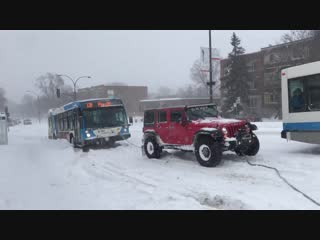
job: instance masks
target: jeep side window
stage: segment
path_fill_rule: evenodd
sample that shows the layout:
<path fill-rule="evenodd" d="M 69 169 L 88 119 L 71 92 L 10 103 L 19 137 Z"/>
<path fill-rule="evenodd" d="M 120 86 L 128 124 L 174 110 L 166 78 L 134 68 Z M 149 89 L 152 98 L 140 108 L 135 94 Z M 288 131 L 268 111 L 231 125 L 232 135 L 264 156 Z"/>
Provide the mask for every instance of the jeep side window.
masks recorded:
<path fill-rule="evenodd" d="M 155 116 L 154 112 L 152 111 L 147 111 L 149 112 L 145 112 L 144 117 L 144 124 L 147 125 L 154 124 Z"/>
<path fill-rule="evenodd" d="M 170 121 L 173 122 L 177 122 L 182 120 L 182 113 L 180 112 L 171 112 L 170 115 Z"/>
<path fill-rule="evenodd" d="M 166 111 L 160 111 L 159 114 L 159 123 L 167 122 L 167 120 Z"/>

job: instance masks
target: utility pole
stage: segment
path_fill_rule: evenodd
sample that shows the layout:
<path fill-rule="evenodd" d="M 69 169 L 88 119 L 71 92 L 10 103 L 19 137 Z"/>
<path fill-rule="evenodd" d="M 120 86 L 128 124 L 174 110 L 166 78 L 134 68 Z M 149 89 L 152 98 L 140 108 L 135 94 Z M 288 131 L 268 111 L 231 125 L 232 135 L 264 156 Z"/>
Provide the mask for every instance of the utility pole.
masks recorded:
<path fill-rule="evenodd" d="M 208 83 L 210 91 L 209 90 L 210 96 L 210 103 L 213 103 L 213 86 L 214 84 L 212 80 L 212 51 L 211 34 L 211 30 L 209 30 L 209 83 Z"/>
<path fill-rule="evenodd" d="M 210 83 L 210 103 L 213 103 L 213 98 L 212 94 L 213 96 L 212 85 L 213 85 L 212 80 L 212 53 L 211 38 L 211 30 L 209 30 L 209 65 L 210 63 L 209 67 L 210 65 L 209 71 L 210 81 L 209 85 Z"/>

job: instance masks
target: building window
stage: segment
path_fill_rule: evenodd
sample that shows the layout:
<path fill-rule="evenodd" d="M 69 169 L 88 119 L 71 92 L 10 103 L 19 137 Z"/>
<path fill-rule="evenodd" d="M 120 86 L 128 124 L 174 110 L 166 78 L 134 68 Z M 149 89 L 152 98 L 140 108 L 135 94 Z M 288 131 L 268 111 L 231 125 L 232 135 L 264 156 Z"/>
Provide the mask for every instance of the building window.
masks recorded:
<path fill-rule="evenodd" d="M 230 67 L 229 66 L 225 68 L 224 71 L 224 76 L 225 76 L 229 75 L 230 71 Z"/>
<path fill-rule="evenodd" d="M 107 95 L 110 96 L 114 96 L 114 90 L 107 90 Z"/>
<path fill-rule="evenodd" d="M 255 70 L 255 64 L 256 66 L 255 62 L 252 62 L 247 65 L 248 69 L 248 72 L 254 72 Z"/>
<path fill-rule="evenodd" d="M 248 82 L 249 88 L 251 90 L 256 90 L 256 82 L 253 78 L 253 80 Z"/>
<path fill-rule="evenodd" d="M 277 96 L 275 94 L 271 93 L 264 93 L 264 103 L 267 104 L 276 104 L 278 103 L 277 98 Z"/>
<path fill-rule="evenodd" d="M 308 53 L 308 48 L 306 47 L 297 47 L 293 49 L 292 54 L 292 60 L 296 60 L 305 59 L 303 58 L 307 57 Z"/>
<path fill-rule="evenodd" d="M 256 96 L 249 96 L 249 108 L 257 108 L 258 102 L 258 97 Z"/>
<path fill-rule="evenodd" d="M 280 76 L 280 72 L 279 71 L 276 71 L 272 72 L 268 72 L 264 73 L 264 85 L 267 86 L 271 84 L 279 83 L 279 84 L 281 83 L 280 78 L 281 80 Z"/>

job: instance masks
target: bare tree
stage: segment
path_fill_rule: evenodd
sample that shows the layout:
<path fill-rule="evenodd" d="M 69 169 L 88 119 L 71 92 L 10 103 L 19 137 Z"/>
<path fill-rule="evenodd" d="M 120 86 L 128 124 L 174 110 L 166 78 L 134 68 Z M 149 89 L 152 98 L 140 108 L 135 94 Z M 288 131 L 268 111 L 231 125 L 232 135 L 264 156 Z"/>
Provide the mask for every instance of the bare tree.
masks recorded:
<path fill-rule="evenodd" d="M 64 90 L 65 84 L 63 78 L 62 78 L 56 74 L 50 73 L 46 73 L 46 74 L 41 76 L 36 79 L 36 83 L 35 84 L 42 94 L 43 95 L 50 99 L 54 98 L 56 94 L 56 89 L 58 88 L 62 90 L 63 88 Z"/>
<path fill-rule="evenodd" d="M 36 89 L 37 87 L 40 92 L 40 104 L 39 108 L 40 108 L 42 113 L 44 113 L 48 111 L 48 109 L 57 107 L 66 103 L 72 101 L 72 94 L 73 90 L 71 86 L 70 85 L 66 85 L 64 81 L 61 77 L 56 74 L 50 73 L 45 73 L 47 74 L 43 75 L 36 79 L 36 84 L 35 82 Z M 56 92 L 57 89 L 60 89 L 61 93 L 61 97 L 57 99 Z"/>
<path fill-rule="evenodd" d="M 288 33 L 284 34 L 281 38 L 281 42 L 286 43 L 294 41 L 301 40 L 312 37 L 313 35 L 313 34 L 312 30 L 292 30 Z"/>
<path fill-rule="evenodd" d="M 281 38 L 281 42 L 286 43 L 295 41 L 299 40 L 302 40 L 308 38 L 314 38 L 319 39 L 320 37 L 320 30 L 292 30 L 288 33 L 284 34 Z"/>
<path fill-rule="evenodd" d="M 207 85 L 208 79 L 209 74 L 208 69 L 203 69 L 201 65 L 201 63 L 199 59 L 197 59 L 194 63 L 190 70 L 190 75 L 191 79 L 195 85 L 197 89 L 201 88 L 203 92 L 208 93 L 204 96 L 208 96 L 209 86 Z M 212 61 L 212 78 L 215 83 L 215 85 L 213 88 L 213 95 L 219 96 L 220 94 L 219 89 L 220 91 L 220 63 L 216 61 Z"/>

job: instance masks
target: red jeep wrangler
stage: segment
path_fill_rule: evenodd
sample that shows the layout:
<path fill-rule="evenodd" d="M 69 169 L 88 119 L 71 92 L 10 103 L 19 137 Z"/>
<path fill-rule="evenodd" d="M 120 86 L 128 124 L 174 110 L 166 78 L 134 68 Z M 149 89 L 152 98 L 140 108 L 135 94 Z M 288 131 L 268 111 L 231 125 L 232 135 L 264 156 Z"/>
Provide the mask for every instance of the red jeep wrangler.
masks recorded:
<path fill-rule="evenodd" d="M 219 116 L 215 105 L 209 104 L 203 105 L 196 105 L 148 110 L 144 112 L 143 143 L 143 152 L 150 158 L 159 158 L 163 149 L 175 149 L 194 152 L 198 161 L 202 166 L 211 167 L 217 166 L 221 161 L 223 151 L 233 151 L 242 156 L 244 155 L 253 156 L 257 154 L 259 150 L 259 141 L 257 136 L 252 132 L 258 128 L 249 122 L 241 120 L 224 119 Z"/>

